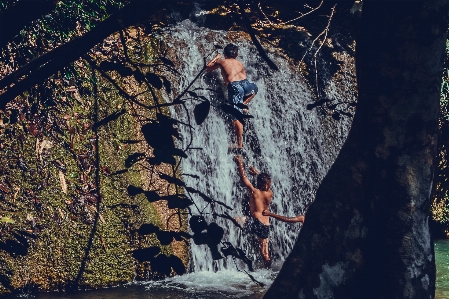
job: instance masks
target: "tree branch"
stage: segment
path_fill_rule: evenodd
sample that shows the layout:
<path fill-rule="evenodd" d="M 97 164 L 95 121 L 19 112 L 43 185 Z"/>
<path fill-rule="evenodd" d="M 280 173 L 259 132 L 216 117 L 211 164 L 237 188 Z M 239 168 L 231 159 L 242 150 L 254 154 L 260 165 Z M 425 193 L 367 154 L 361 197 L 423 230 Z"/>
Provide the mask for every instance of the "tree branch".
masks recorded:
<path fill-rule="evenodd" d="M 248 33 L 249 33 L 254 44 L 259 52 L 261 56 L 273 70 L 279 70 L 277 66 L 268 56 L 257 38 L 252 27 L 249 19 L 244 10 L 244 1 L 240 0 L 238 1 L 239 5 L 239 9 L 246 27 L 247 27 Z"/>
<path fill-rule="evenodd" d="M 52 75 L 80 57 L 109 35 L 119 30 L 145 21 L 149 19 L 151 15 L 155 15 L 165 8 L 170 6 L 176 0 L 160 0 L 152 2 L 141 0 L 135 0 L 116 13 L 112 15 L 92 30 L 81 37 L 65 44 L 35 59 L 23 67 L 7 76 L 0 81 L 0 89 L 15 84 L 8 88 L 0 97 L 0 109 L 4 109 L 7 103 L 11 101 L 16 97 L 36 84 L 40 83 Z M 31 72 L 31 74 L 23 79 L 19 78 Z"/>

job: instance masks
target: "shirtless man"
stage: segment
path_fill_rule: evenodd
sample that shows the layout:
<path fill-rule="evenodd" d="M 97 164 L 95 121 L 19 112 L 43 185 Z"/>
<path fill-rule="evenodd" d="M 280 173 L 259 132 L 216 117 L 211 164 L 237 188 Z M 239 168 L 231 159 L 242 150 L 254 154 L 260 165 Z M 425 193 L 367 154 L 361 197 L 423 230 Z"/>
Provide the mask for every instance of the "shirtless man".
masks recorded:
<path fill-rule="evenodd" d="M 267 210 L 272 199 L 273 193 L 270 188 L 271 184 L 271 179 L 269 175 L 265 173 L 259 173 L 257 177 L 257 188 L 253 186 L 247 177 L 246 177 L 242 160 L 240 156 L 235 156 L 234 159 L 237 164 L 239 174 L 244 185 L 250 192 L 249 206 L 250 214 L 247 220 L 242 219 L 244 222 L 244 229 L 256 235 L 258 238 L 260 250 L 264 263 L 268 269 L 271 265 L 271 261 L 268 250 L 268 239 L 270 227 L 269 216 L 263 215 L 263 211 Z"/>
<path fill-rule="evenodd" d="M 217 54 L 206 66 L 206 71 L 211 71 L 220 68 L 222 76 L 228 88 L 228 98 L 234 108 L 242 113 L 242 109 L 235 105 L 241 103 L 246 105 L 252 100 L 259 90 L 256 85 L 248 81 L 247 78 L 245 69 L 242 63 L 235 58 L 238 56 L 238 47 L 233 44 L 228 44 L 224 49 L 224 53 L 225 59 L 221 59 L 221 55 Z M 235 133 L 237 137 L 237 148 L 243 148 L 243 124 L 237 119 L 233 117 L 233 125 Z"/>
<path fill-rule="evenodd" d="M 268 237 L 271 226 L 269 222 L 269 216 L 283 222 L 291 223 L 295 223 L 299 222 L 304 223 L 305 219 L 305 215 L 300 215 L 293 217 L 287 217 L 269 212 L 268 209 L 272 199 L 273 193 L 271 189 L 271 179 L 269 175 L 265 173 L 260 173 L 254 168 L 250 166 L 250 173 L 256 175 L 257 175 L 257 188 L 254 187 L 246 176 L 242 160 L 240 156 L 235 156 L 234 159 L 237 164 L 239 174 L 243 183 L 251 193 L 249 199 L 249 218 L 246 222 L 246 217 L 242 217 L 242 220 L 245 230 L 256 235 L 258 238 L 262 257 L 267 268 L 271 267 L 271 261 L 268 250 Z"/>

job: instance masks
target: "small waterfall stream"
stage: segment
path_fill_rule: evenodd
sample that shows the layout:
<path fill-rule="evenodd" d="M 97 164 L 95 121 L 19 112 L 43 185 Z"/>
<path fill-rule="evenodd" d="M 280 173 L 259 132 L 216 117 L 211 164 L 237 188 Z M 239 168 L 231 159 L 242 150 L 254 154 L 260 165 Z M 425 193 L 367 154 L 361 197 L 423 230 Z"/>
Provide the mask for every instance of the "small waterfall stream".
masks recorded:
<path fill-rule="evenodd" d="M 244 143 L 243 160 L 248 177 L 255 185 L 255 177 L 248 174 L 248 166 L 253 166 L 258 170 L 268 172 L 272 178 L 272 188 L 274 195 L 270 208 L 272 212 L 291 217 L 303 213 L 314 198 L 316 190 L 334 159 L 346 136 L 346 130 L 343 125 L 335 124 L 339 136 L 338 140 L 324 140 L 322 121 L 315 110 L 307 111 L 306 105 L 315 101 L 304 79 L 287 60 L 279 55 L 271 55 L 278 66 L 280 71 L 272 71 L 261 58 L 248 36 L 242 33 L 214 31 L 199 27 L 190 21 L 186 20 L 169 29 L 164 37 L 164 42 L 172 49 L 170 58 L 178 64 L 180 73 L 178 91 L 186 88 L 203 67 L 203 58 L 214 51 L 214 43 L 223 46 L 231 42 L 239 46 L 239 59 L 245 65 L 248 79 L 258 85 L 259 92 L 249 105 L 249 113 L 255 117 L 247 121 L 244 130 Z M 202 74 L 190 89 L 210 100 L 211 110 L 205 122 L 198 126 L 192 121 L 194 128 L 192 147 L 197 148 L 188 152 L 189 157 L 182 162 L 183 179 L 187 185 L 195 188 L 214 199 L 221 201 L 234 209 L 228 213 L 234 217 L 242 217 L 242 201 L 247 200 L 246 191 L 241 185 L 233 155 L 227 152 L 229 145 L 235 141 L 230 118 L 219 106 L 223 103 L 227 103 L 227 91 L 219 70 Z M 228 210 L 219 205 L 215 205 L 213 210 L 201 197 L 192 197 L 208 222 L 216 222 L 226 230 L 222 241 L 229 241 L 236 247 L 242 248 L 253 261 L 260 260 L 260 255 L 253 236 L 243 234 L 231 221 L 211 216 L 212 212 L 221 214 Z M 300 230 L 301 224 L 287 224 L 271 219 L 272 229 L 270 233 L 270 253 L 274 263 L 280 266 L 291 250 Z M 202 271 L 233 270 L 236 266 L 230 257 L 214 262 L 206 245 L 195 245 L 192 241 L 191 254 L 191 270 L 195 272 Z M 190 138 L 188 127 L 179 125 L 184 142 L 178 146 L 184 149 Z M 171 109 L 178 119 L 187 121 L 187 116 L 183 110 Z M 191 120 L 194 120 L 193 109 L 198 101 L 186 101 Z M 200 214 L 194 206 L 193 213 Z M 215 52 L 206 59 L 214 58 Z M 244 268 L 243 264 L 236 267 Z M 196 179 L 192 175 L 201 177 Z"/>

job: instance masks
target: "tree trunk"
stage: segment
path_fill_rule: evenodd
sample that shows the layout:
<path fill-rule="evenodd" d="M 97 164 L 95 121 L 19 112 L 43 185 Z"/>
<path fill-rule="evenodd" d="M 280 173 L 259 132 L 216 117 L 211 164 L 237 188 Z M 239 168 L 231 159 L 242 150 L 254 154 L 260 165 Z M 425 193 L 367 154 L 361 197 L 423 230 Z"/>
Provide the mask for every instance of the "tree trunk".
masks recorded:
<path fill-rule="evenodd" d="M 429 231 L 429 209 L 435 163 L 438 129 L 439 98 L 448 18 L 448 1 L 384 1 L 364 0 L 361 24 L 361 35 L 357 42 L 357 67 L 359 90 L 358 107 L 350 133 L 334 164 L 318 189 L 315 201 L 308 210 L 305 224 L 291 253 L 271 287 L 263 298 L 433 298 L 435 291 L 435 267 L 433 247 Z"/>

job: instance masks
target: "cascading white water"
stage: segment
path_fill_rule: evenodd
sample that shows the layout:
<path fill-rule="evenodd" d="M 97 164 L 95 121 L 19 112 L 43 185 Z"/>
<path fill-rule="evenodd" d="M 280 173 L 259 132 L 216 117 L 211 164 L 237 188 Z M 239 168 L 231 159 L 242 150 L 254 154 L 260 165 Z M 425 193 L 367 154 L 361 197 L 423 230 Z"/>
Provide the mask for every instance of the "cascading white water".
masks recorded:
<path fill-rule="evenodd" d="M 187 87 L 203 67 L 203 58 L 214 50 L 214 44 L 225 46 L 231 42 L 239 46 L 239 58 L 246 67 L 248 79 L 257 84 L 260 91 L 249 105 L 249 113 L 255 117 L 247 121 L 244 131 L 244 147 L 243 160 L 247 174 L 250 165 L 271 175 L 274 195 L 270 208 L 272 212 L 291 217 L 303 213 L 314 198 L 316 190 L 334 159 L 346 136 L 345 124 L 336 124 L 335 128 L 341 132 L 339 137 L 331 141 L 324 140 L 322 121 L 315 110 L 307 111 L 306 105 L 315 101 L 304 79 L 286 59 L 280 56 L 271 55 L 273 59 L 279 67 L 279 71 L 272 71 L 262 59 L 248 37 L 243 33 L 214 31 L 199 27 L 195 24 L 187 20 L 169 29 L 164 36 L 164 42 L 173 49 L 171 58 L 179 65 L 180 78 L 177 88 L 179 92 Z M 228 151 L 229 144 L 235 142 L 230 117 L 218 107 L 227 101 L 226 87 L 218 70 L 202 74 L 190 89 L 210 100 L 212 106 L 208 116 L 204 123 L 198 126 L 192 121 L 194 127 L 192 147 L 197 148 L 188 152 L 189 157 L 182 162 L 183 178 L 187 186 L 193 187 L 214 199 L 223 202 L 234 209 L 228 213 L 234 217 L 242 216 L 242 202 L 246 197 L 246 191 L 241 186 L 233 156 Z M 219 205 L 215 205 L 213 210 L 205 201 L 193 194 L 193 199 L 208 222 L 216 222 L 225 229 L 224 241 L 229 241 L 235 246 L 243 249 L 252 260 L 261 259 L 258 250 L 251 240 L 253 236 L 244 235 L 231 221 L 211 216 L 212 212 L 220 214 L 228 210 Z M 271 255 L 275 262 L 281 264 L 292 248 L 300 229 L 301 224 L 287 224 L 271 219 L 270 245 Z M 230 258 L 214 261 L 206 245 L 195 245 L 192 241 L 191 254 L 191 270 L 196 271 L 214 271 L 222 269 L 235 269 L 235 265 Z M 178 146 L 183 149 L 190 140 L 188 127 L 179 125 L 184 141 Z M 174 117 L 186 122 L 187 114 L 181 109 L 171 109 Z M 190 119 L 193 120 L 193 108 L 199 101 L 188 100 L 186 104 L 189 111 Z M 200 214 L 194 206 L 193 213 Z M 218 52 L 207 57 L 208 61 Z M 195 175 L 201 178 L 196 179 L 190 175 Z"/>

